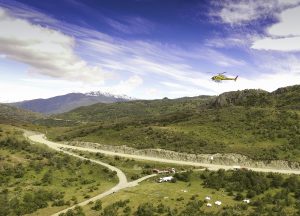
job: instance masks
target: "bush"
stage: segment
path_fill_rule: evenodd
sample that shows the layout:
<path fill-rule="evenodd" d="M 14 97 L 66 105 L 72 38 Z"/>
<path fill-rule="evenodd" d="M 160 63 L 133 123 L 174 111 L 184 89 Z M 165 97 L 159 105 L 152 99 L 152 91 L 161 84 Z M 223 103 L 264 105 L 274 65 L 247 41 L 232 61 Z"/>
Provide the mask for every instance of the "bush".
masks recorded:
<path fill-rule="evenodd" d="M 186 172 L 176 173 L 174 174 L 174 178 L 175 178 L 180 181 L 188 182 L 190 181 L 190 177 L 192 173 L 192 171 L 188 171 Z"/>
<path fill-rule="evenodd" d="M 244 197 L 241 193 L 237 193 L 236 197 L 235 195 L 235 200 L 240 201 L 244 199 Z"/>
<path fill-rule="evenodd" d="M 144 203 L 144 204 L 139 205 L 137 211 L 135 212 L 135 216 L 154 216 L 155 214 L 156 209 L 155 208 L 153 205 L 153 204 L 148 203 Z"/>
<path fill-rule="evenodd" d="M 94 205 L 94 206 L 90 208 L 93 210 L 98 211 L 102 210 L 102 204 L 101 200 L 97 200 Z"/>

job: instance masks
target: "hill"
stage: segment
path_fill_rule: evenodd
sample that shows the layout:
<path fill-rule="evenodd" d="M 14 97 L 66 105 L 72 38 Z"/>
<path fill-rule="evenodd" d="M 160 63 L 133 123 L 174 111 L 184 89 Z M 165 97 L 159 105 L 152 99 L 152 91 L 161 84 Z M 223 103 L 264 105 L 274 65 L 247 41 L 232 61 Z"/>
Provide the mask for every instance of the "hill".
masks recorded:
<path fill-rule="evenodd" d="M 238 153 L 249 156 L 254 159 L 263 160 L 281 159 L 293 161 L 300 161 L 300 119 L 297 98 L 300 98 L 299 86 L 278 89 L 271 93 L 260 90 L 248 90 L 225 93 L 217 97 L 210 97 L 204 96 L 171 100 L 167 99 L 148 101 L 134 101 L 110 104 L 96 104 L 91 106 L 79 108 L 63 114 L 57 115 L 59 119 L 78 120 L 85 124 L 79 126 L 54 128 L 49 133 L 50 138 L 58 140 L 79 140 L 103 143 L 114 145 L 126 145 L 138 148 L 159 148 L 190 153 Z M 285 103 L 281 102 L 284 98 Z"/>
<path fill-rule="evenodd" d="M 15 123 L 19 122 L 23 123 L 28 122 L 32 122 L 38 119 L 42 118 L 42 115 L 37 113 L 33 113 L 33 112 L 21 109 L 4 104 L 0 104 L 0 123 Z"/>
<path fill-rule="evenodd" d="M 273 92 L 272 91 L 272 96 L 276 101 L 277 108 L 278 107 L 280 107 L 294 109 L 300 110 L 300 85 L 296 85 L 287 87 L 283 88 L 280 88 Z"/>
<path fill-rule="evenodd" d="M 214 96 L 199 96 L 197 97 L 188 97 L 176 99 L 170 99 L 166 98 L 159 100 L 139 100 L 123 102 L 119 102 L 108 104 L 100 103 L 89 106 L 84 107 L 80 107 L 69 112 L 61 114 L 56 115 L 57 118 L 65 119 L 69 120 L 90 121 L 115 121 L 122 122 L 120 121 L 143 120 L 153 120 L 164 116 L 166 118 L 174 113 L 184 112 L 185 113 L 192 113 L 197 110 L 201 107 L 205 107 Z"/>
<path fill-rule="evenodd" d="M 166 98 L 159 100 L 138 100 L 134 101 L 120 102 L 109 104 L 98 103 L 91 106 L 81 107 L 62 114 L 57 115 L 57 117 L 70 120 L 93 121 L 105 121 L 107 120 L 122 121 L 122 119 L 144 119 L 152 119 L 172 114 L 177 114 L 182 113 L 191 114 L 200 110 L 221 108 L 237 106 L 245 107 L 278 108 L 291 109 L 296 110 L 300 109 L 300 85 L 296 85 L 278 89 L 272 93 L 258 89 L 250 89 L 239 91 L 226 92 L 216 97 L 214 96 L 208 96 L 188 97 L 176 99 L 170 99 Z"/>
<path fill-rule="evenodd" d="M 38 99 L 12 103 L 10 105 L 20 108 L 36 112 L 47 114 L 61 113 L 69 111 L 78 107 L 91 105 L 99 102 L 104 103 L 110 103 L 122 101 L 127 101 L 131 99 L 125 96 L 117 96 L 109 94 L 105 94 L 100 92 L 91 92 L 86 94 L 80 93 L 72 93 L 64 95 L 54 97 L 46 99 Z"/>
<path fill-rule="evenodd" d="M 249 89 L 241 91 L 226 92 L 218 96 L 214 102 L 213 100 L 212 106 L 215 107 L 241 106 L 245 106 L 268 107 L 285 108 L 292 109 L 300 109 L 300 85 L 291 86 L 280 88 L 275 91 L 270 93 L 266 91 L 262 90 Z"/>

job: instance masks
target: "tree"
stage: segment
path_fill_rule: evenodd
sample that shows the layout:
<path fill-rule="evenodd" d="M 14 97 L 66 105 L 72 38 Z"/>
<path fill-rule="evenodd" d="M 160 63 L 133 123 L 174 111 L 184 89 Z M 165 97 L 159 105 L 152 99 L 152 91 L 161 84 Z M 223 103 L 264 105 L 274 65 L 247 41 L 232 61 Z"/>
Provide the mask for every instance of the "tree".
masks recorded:
<path fill-rule="evenodd" d="M 205 215 L 203 211 L 202 211 L 199 209 L 203 206 L 204 202 L 202 201 L 195 200 L 191 201 L 187 203 L 185 209 L 178 215 L 183 216 L 196 216 Z"/>
<path fill-rule="evenodd" d="M 250 190 L 249 192 L 248 190 L 247 196 L 248 198 L 252 198 L 256 196 L 256 192 L 254 190 Z"/>
<path fill-rule="evenodd" d="M 8 193 L 5 191 L 4 191 L 0 193 L 0 207 L 1 211 L 0 212 L 0 216 L 4 216 L 9 215 L 9 205 L 7 205 L 8 201 Z"/>
<path fill-rule="evenodd" d="M 300 189 L 298 188 L 295 192 L 295 198 L 298 200 L 300 200 Z"/>
<path fill-rule="evenodd" d="M 125 214 L 129 215 L 131 213 L 131 209 L 130 206 L 126 206 L 123 211 Z"/>
<path fill-rule="evenodd" d="M 240 201 L 244 199 L 244 197 L 241 193 L 237 193 L 236 197 L 235 195 L 235 200 Z"/>
<path fill-rule="evenodd" d="M 93 210 L 98 211 L 102 210 L 102 204 L 101 200 L 97 200 L 94 205 L 94 206 L 90 208 Z"/>
<path fill-rule="evenodd" d="M 283 177 L 282 176 L 277 174 L 273 174 L 271 177 L 272 181 L 271 182 L 271 186 L 277 188 L 281 186 L 282 186 L 282 185 L 284 181 Z"/>
<path fill-rule="evenodd" d="M 16 168 L 14 170 L 14 177 L 17 178 L 22 178 L 24 176 L 25 172 L 25 170 L 23 166 L 21 165 L 23 164 L 18 164 Z"/>
<path fill-rule="evenodd" d="M 300 183 L 296 175 L 294 175 L 286 179 L 285 183 L 284 181 L 284 186 L 291 191 L 293 192 L 297 191 L 295 190 L 300 187 Z"/>
<path fill-rule="evenodd" d="M 101 216 L 118 216 L 118 209 L 117 207 L 113 205 L 108 205 L 110 206 L 105 207 L 102 213 L 101 212 Z"/>
<path fill-rule="evenodd" d="M 148 203 L 144 203 L 140 205 L 139 205 L 137 210 L 135 214 L 135 216 L 152 216 L 156 215 L 153 213 L 155 213 L 155 209 L 153 205 L 153 204 Z"/>
<path fill-rule="evenodd" d="M 44 175 L 41 180 L 43 180 L 41 181 L 45 184 L 51 184 L 53 177 L 52 171 L 50 170 L 48 170 Z"/>
<path fill-rule="evenodd" d="M 84 215 L 82 207 L 78 206 L 77 206 L 73 209 L 69 209 L 66 213 L 62 213 L 58 216 L 85 216 L 85 213 Z"/>
<path fill-rule="evenodd" d="M 175 178 L 180 181 L 188 182 L 190 181 L 190 177 L 192 173 L 192 171 L 186 171 L 188 172 L 177 173 L 174 175 L 174 179 Z"/>

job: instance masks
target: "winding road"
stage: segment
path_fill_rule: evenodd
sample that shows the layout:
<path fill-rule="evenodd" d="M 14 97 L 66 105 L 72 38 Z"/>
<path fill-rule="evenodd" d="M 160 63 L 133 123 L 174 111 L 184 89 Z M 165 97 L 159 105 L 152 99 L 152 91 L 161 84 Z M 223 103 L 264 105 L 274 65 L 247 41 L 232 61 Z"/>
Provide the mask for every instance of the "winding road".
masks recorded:
<path fill-rule="evenodd" d="M 45 144 L 52 148 L 54 148 L 57 150 L 63 151 L 62 148 L 67 148 L 77 150 L 92 152 L 97 153 L 97 152 L 108 155 L 113 156 L 117 156 L 134 159 L 143 160 L 154 161 L 158 162 L 175 164 L 182 165 L 186 165 L 198 167 L 204 167 L 210 170 L 216 171 L 217 170 L 221 169 L 228 170 L 233 169 L 233 166 L 227 165 L 210 164 L 204 163 L 185 161 L 174 160 L 154 157 L 139 155 L 128 154 L 115 152 L 104 150 L 92 148 L 84 147 L 73 146 L 54 142 L 50 141 L 46 139 L 45 135 L 41 134 L 37 134 L 37 135 L 26 136 L 32 141 Z M 289 170 L 281 169 L 267 168 L 247 167 L 243 167 L 249 170 L 251 170 L 259 172 L 269 172 L 287 174 L 296 174 L 300 175 L 300 170 L 296 170 L 288 169 Z"/>
<path fill-rule="evenodd" d="M 121 170 L 116 167 L 110 165 L 97 160 L 86 158 L 69 151 L 62 149 L 69 147 L 66 145 L 48 141 L 43 134 L 34 134 L 33 132 L 25 131 L 24 136 L 30 140 L 34 142 L 36 142 L 44 144 L 53 149 L 57 151 L 59 151 L 82 160 L 87 160 L 87 159 L 93 163 L 95 163 L 103 166 L 106 167 L 112 171 L 115 171 L 119 180 L 118 184 L 112 188 L 98 195 L 79 203 L 75 205 L 58 212 L 52 215 L 53 216 L 58 216 L 59 214 L 67 212 L 69 209 L 73 209 L 76 206 L 82 206 L 86 205 L 90 202 L 95 202 L 95 201 L 105 197 L 122 189 L 136 186 L 141 182 L 149 178 L 156 176 L 156 174 L 148 175 L 133 181 L 129 182 L 127 180 L 126 176 Z M 72 147 L 67 149 L 75 149 L 80 150 L 82 149 L 73 148 Z"/>

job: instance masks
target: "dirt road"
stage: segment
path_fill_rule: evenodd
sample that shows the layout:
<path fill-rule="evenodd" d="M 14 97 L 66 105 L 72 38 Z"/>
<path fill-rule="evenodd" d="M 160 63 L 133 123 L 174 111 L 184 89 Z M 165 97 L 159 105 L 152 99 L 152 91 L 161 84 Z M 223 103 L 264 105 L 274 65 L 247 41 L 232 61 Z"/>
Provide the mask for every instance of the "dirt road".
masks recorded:
<path fill-rule="evenodd" d="M 95 163 L 103 166 L 106 167 L 112 171 L 115 171 L 119 180 L 118 184 L 112 188 L 96 196 L 86 200 L 78 204 L 65 209 L 52 215 L 53 216 L 58 216 L 59 214 L 67 212 L 69 209 L 73 209 L 76 206 L 82 206 L 86 205 L 90 202 L 94 202 L 111 194 L 117 192 L 122 189 L 136 186 L 141 182 L 147 179 L 155 176 L 157 174 L 148 175 L 138 179 L 134 181 L 128 182 L 126 176 L 121 170 L 116 167 L 110 165 L 97 160 L 86 158 L 76 154 L 63 149 L 61 148 L 67 147 L 67 146 L 57 143 L 51 142 L 45 139 L 44 135 L 40 134 L 39 135 L 33 134 L 29 132 L 24 133 L 25 137 L 26 137 L 32 141 L 44 144 L 53 149 L 64 153 L 77 158 L 84 160 L 89 160 L 93 163 Z M 75 148 L 68 148 L 71 149 L 77 149 Z"/>
<path fill-rule="evenodd" d="M 120 153 L 113 152 L 99 149 L 89 148 L 80 147 L 67 145 L 49 141 L 46 138 L 43 134 L 38 134 L 40 135 L 32 135 L 28 137 L 33 141 L 45 144 L 53 148 L 53 147 L 57 149 L 66 148 L 84 151 L 95 152 L 103 153 L 104 154 L 113 156 L 117 156 L 135 159 L 141 160 L 158 161 L 156 162 L 170 163 L 182 165 L 186 165 L 197 166 L 205 167 L 210 170 L 215 170 L 224 169 L 226 170 L 233 169 L 233 166 L 225 165 L 209 164 L 194 162 L 184 161 L 172 160 L 168 159 L 160 158 L 145 156 L 135 155 Z M 259 172 L 270 172 L 286 174 L 300 174 L 300 170 L 291 170 L 263 168 L 249 167 L 244 167 L 247 169 Z"/>

